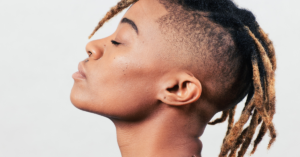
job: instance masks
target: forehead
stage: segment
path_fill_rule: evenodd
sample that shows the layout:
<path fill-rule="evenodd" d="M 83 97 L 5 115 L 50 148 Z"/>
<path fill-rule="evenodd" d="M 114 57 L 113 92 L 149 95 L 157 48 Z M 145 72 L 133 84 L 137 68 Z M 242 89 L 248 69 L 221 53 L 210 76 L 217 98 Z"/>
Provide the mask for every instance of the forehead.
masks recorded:
<path fill-rule="evenodd" d="M 136 17 L 140 17 L 145 18 L 145 14 L 146 15 L 148 19 L 149 18 L 153 20 L 154 20 L 168 13 L 164 6 L 158 1 L 160 0 L 138 0 L 137 2 L 133 4 L 131 8 L 129 9 L 125 15 L 132 16 L 130 15 L 135 15 Z"/>
<path fill-rule="evenodd" d="M 157 20 L 164 15 L 165 15 L 168 13 L 166 9 L 164 7 L 159 1 L 160 0 L 139 0 L 131 6 L 124 16 L 125 17 L 132 20 L 137 26 L 139 30 L 140 28 L 142 33 L 148 30 L 149 32 L 149 29 L 158 26 Z"/>

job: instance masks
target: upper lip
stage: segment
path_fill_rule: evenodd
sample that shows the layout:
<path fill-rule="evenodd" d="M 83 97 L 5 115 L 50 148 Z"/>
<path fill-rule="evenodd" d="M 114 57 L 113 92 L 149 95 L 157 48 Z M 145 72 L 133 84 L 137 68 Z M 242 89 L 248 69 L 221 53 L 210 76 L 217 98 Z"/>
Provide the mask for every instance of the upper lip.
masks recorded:
<path fill-rule="evenodd" d="M 84 67 L 83 66 L 81 61 L 78 65 L 78 71 L 82 76 L 86 78 Z"/>

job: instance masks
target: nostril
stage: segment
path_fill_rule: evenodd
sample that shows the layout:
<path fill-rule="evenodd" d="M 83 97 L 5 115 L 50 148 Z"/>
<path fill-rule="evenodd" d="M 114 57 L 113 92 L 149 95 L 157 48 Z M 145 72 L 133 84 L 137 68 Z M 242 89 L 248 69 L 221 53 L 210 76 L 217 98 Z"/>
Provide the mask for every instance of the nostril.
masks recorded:
<path fill-rule="evenodd" d="M 89 57 L 93 54 L 91 53 L 93 52 L 89 51 L 88 52 Z"/>
<path fill-rule="evenodd" d="M 104 52 L 106 44 L 105 45 L 104 40 L 100 39 L 99 40 L 95 40 L 90 42 L 86 45 L 86 53 L 88 54 L 90 62 L 92 60 L 97 60 L 101 58 Z"/>

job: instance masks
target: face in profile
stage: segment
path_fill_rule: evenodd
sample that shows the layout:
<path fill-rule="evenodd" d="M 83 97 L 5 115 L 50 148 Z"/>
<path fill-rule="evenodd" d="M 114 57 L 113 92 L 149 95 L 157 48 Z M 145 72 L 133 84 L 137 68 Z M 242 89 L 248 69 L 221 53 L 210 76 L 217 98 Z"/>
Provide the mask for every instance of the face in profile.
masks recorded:
<path fill-rule="evenodd" d="M 89 42 L 86 47 L 86 52 L 89 57 L 79 63 L 78 70 L 73 76 L 75 82 L 71 92 L 71 101 L 77 108 L 112 118 L 119 119 L 131 119 L 142 118 L 146 116 L 155 109 L 155 104 L 157 104 L 157 95 L 159 92 L 160 81 L 164 73 L 173 67 L 165 60 L 171 56 L 168 56 L 167 42 L 163 40 L 159 25 L 156 20 L 167 13 L 164 7 L 156 1 L 139 1 L 130 8 L 124 16 L 118 26 L 116 31 L 111 35 L 105 38 Z"/>
<path fill-rule="evenodd" d="M 229 116 L 227 133 L 221 149 L 221 156 L 226 155 L 227 151 L 236 152 L 231 148 L 238 148 L 242 144 L 235 141 L 244 133 L 248 134 L 241 150 L 245 152 L 248 146 L 244 147 L 246 141 L 251 141 L 250 132 L 254 133 L 256 128 L 262 121 L 270 126 L 264 126 L 270 130 L 271 138 L 269 146 L 273 143 L 276 137 L 276 133 L 271 121 L 275 112 L 274 73 L 276 67 L 275 54 L 272 44 L 265 33 L 258 27 L 253 14 L 246 10 L 236 8 L 230 0 L 226 1 L 210 3 L 210 1 L 188 1 L 181 4 L 181 1 L 163 0 L 139 0 L 129 9 L 120 22 L 116 31 L 111 35 L 105 38 L 89 42 L 86 47 L 88 58 L 79 63 L 78 70 L 73 76 L 75 81 L 71 94 L 71 101 L 77 108 L 111 118 L 116 125 L 118 136 L 118 143 L 123 156 L 129 156 L 159 156 L 184 156 L 188 154 L 200 154 L 202 147 L 199 137 L 203 134 L 205 128 L 216 112 L 223 111 L 221 118 L 217 119 L 209 124 L 214 124 L 222 122 Z M 248 94 L 246 103 L 240 119 L 234 124 L 235 107 Z M 117 9 L 128 4 L 127 1 L 122 1 L 107 14 L 117 13 Z M 244 123 L 252 116 L 249 126 L 243 130 Z M 264 65 L 266 70 L 264 75 L 258 65 Z M 241 19 L 254 27 L 250 28 L 242 23 Z M 268 101 L 264 101 L 264 92 L 267 92 Z M 183 150 L 174 151 L 179 145 Z M 260 41 L 266 42 L 267 48 Z M 257 143 L 252 150 L 256 150 Z M 256 34 L 260 34 L 257 39 Z M 268 50 L 269 54 L 264 50 Z"/>

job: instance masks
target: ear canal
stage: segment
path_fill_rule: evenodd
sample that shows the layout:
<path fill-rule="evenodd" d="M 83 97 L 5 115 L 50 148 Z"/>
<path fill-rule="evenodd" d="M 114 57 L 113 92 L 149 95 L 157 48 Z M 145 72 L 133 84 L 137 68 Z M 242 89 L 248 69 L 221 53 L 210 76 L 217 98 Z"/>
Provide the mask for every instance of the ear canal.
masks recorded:
<path fill-rule="evenodd" d="M 170 88 L 167 88 L 167 89 L 170 93 L 174 93 L 178 92 L 179 88 L 178 84 L 176 84 L 176 85 Z"/>
<path fill-rule="evenodd" d="M 174 87 L 167 88 L 167 91 L 171 92 L 169 93 L 177 94 L 179 96 L 184 96 L 188 90 L 193 90 L 191 89 L 192 87 L 192 83 L 188 81 L 186 81 L 182 83 L 179 83 L 173 86 Z"/>
<path fill-rule="evenodd" d="M 189 104 L 194 102 L 198 100 L 201 94 L 201 87 L 200 82 L 195 78 L 184 74 L 186 73 L 177 73 L 179 77 L 176 80 L 176 75 L 171 79 L 166 81 L 167 86 L 165 86 L 161 93 L 158 95 L 161 95 L 157 98 L 164 103 L 169 105 L 180 106 Z"/>

